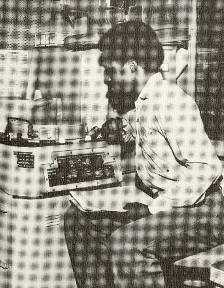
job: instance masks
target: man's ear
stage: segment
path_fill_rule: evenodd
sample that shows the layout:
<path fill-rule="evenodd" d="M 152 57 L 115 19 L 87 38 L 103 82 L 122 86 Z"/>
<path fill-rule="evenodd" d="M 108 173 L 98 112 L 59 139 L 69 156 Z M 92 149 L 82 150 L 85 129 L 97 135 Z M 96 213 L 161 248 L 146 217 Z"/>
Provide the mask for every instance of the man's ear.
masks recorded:
<path fill-rule="evenodd" d="M 132 73 L 136 72 L 138 69 L 138 65 L 136 61 L 132 59 L 133 60 L 129 60 L 128 64 L 129 62 L 129 67 Z"/>

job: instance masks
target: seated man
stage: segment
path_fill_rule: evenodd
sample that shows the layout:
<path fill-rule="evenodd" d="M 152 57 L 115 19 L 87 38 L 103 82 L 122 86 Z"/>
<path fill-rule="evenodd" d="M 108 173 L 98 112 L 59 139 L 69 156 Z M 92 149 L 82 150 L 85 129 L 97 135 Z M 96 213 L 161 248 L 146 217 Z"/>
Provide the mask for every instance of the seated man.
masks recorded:
<path fill-rule="evenodd" d="M 148 203 L 141 204 L 141 199 L 135 204 L 126 205 L 127 213 L 107 218 L 98 219 L 94 213 L 84 214 L 72 206 L 65 215 L 65 233 L 72 264 L 78 287 L 119 287 L 123 288 L 152 287 L 156 288 L 165 287 L 162 271 L 159 265 L 165 259 L 179 259 L 224 243 L 223 233 L 224 225 L 224 200 L 220 186 L 222 170 L 222 165 L 217 157 L 210 141 L 205 132 L 198 108 L 193 99 L 187 95 L 176 85 L 163 80 L 159 70 L 164 58 L 163 50 L 155 32 L 148 26 L 136 20 L 116 25 L 107 32 L 101 39 L 99 43 L 99 48 L 102 52 L 101 63 L 105 70 L 105 81 L 112 90 L 135 94 L 135 113 L 131 117 L 135 125 L 128 123 L 129 114 L 127 118 L 127 124 L 124 131 L 118 120 L 110 119 L 103 126 L 103 132 L 106 139 L 111 143 L 122 134 L 124 139 L 120 142 L 135 141 L 136 157 L 135 161 L 138 177 L 150 195 Z"/>

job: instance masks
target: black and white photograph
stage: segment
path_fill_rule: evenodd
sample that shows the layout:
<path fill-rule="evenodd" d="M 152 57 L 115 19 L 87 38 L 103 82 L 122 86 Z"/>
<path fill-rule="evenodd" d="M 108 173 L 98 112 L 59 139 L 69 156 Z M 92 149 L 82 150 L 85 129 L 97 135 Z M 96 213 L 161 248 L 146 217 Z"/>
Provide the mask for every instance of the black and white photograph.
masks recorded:
<path fill-rule="evenodd" d="M 224 65 L 224 0 L 1 0 L 0 7 L 0 288 L 224 288 Z"/>

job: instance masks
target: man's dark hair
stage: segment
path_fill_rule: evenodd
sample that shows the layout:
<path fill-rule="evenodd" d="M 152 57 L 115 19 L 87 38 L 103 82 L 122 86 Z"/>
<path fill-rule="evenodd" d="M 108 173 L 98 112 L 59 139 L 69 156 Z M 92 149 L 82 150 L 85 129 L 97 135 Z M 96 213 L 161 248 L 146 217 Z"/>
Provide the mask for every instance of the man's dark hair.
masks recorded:
<path fill-rule="evenodd" d="M 102 65 L 104 61 L 117 61 L 123 64 L 130 60 L 134 60 L 147 72 L 158 72 L 159 69 L 164 59 L 164 52 L 162 46 L 157 37 L 157 35 L 153 29 L 148 25 L 140 21 L 128 21 L 130 22 L 121 23 L 116 25 L 109 30 L 102 36 L 99 42 L 99 49 L 104 53 L 100 59 L 100 64 Z"/>

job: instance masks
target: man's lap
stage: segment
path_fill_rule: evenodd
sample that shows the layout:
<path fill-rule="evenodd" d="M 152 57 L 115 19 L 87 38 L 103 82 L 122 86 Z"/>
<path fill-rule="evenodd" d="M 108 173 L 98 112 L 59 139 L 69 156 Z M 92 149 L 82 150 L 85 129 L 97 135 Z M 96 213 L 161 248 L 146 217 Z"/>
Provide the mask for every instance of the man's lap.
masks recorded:
<path fill-rule="evenodd" d="M 143 250 L 148 253 L 150 251 L 161 257 L 170 257 L 175 256 L 180 257 L 189 255 L 219 245 L 221 240 L 219 238 L 219 233 L 220 225 L 223 225 L 224 215 L 222 211 L 224 207 L 223 197 L 219 190 L 212 195 L 208 196 L 204 203 L 197 207 L 191 208 L 176 208 L 169 211 L 161 212 L 154 215 L 150 215 L 146 217 L 133 222 L 123 216 L 115 213 L 113 218 L 112 214 L 108 217 L 100 215 L 96 213 L 84 213 L 80 211 L 73 205 L 67 212 L 67 221 L 70 222 L 70 229 L 74 229 L 83 230 L 91 237 L 92 241 L 100 241 L 103 239 L 104 243 L 110 247 L 114 241 L 122 246 L 121 242 L 127 242 L 138 248 Z"/>
<path fill-rule="evenodd" d="M 221 224 L 224 229 L 224 203 L 222 194 L 219 191 L 208 197 L 201 206 L 193 208 L 178 208 L 145 217 L 134 222 L 118 214 L 113 217 L 108 217 L 91 213 L 84 213 L 80 211 L 73 204 L 68 210 L 65 215 L 65 234 L 74 273 L 79 287 L 113 287 L 113 277 L 122 281 L 130 278 L 130 275 L 134 275 L 133 271 L 137 272 L 136 279 L 147 281 L 154 279 L 157 284 L 149 287 L 159 287 L 157 281 L 161 278 L 161 284 L 163 279 L 160 266 L 164 260 L 170 262 L 174 261 L 218 245 L 224 240 L 224 234 L 221 240 L 219 232 L 222 234 Z M 92 284 L 89 286 L 82 283 L 92 278 Z M 99 278 L 103 284 L 99 285 Z M 115 270 L 111 273 L 112 266 Z M 116 273 L 125 273 L 120 275 Z"/>
<path fill-rule="evenodd" d="M 171 257 L 182 258 L 193 254 L 216 246 L 223 242 L 224 242 L 221 226 L 224 227 L 224 198 L 220 191 L 216 191 L 213 195 L 209 195 L 202 204 L 192 208 L 176 208 L 169 211 L 160 212 L 154 215 L 150 215 L 146 217 L 123 226 L 115 231 L 110 238 L 110 246 L 112 247 L 114 242 L 118 250 L 114 253 L 119 253 L 119 244 L 120 246 L 120 251 L 125 250 L 125 245 L 122 245 L 126 242 L 137 248 L 141 251 L 147 255 L 151 253 L 155 255 L 159 258 L 169 258 Z"/>

